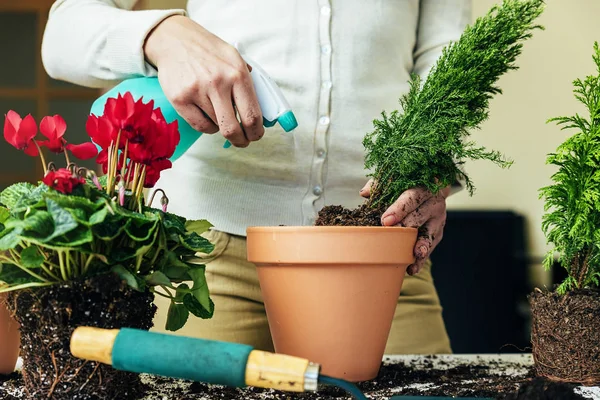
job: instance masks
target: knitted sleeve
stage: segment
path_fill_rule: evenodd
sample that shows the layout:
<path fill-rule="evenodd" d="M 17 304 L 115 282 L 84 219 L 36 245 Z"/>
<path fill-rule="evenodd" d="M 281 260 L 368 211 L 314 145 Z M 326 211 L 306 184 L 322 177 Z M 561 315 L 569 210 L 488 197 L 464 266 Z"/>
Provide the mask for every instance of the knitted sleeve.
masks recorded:
<path fill-rule="evenodd" d="M 57 0 L 51 8 L 47 25 L 45 29 L 42 46 L 42 60 L 47 73 L 54 78 L 89 87 L 107 87 L 127 78 L 137 76 L 152 76 L 156 74 L 156 70 L 144 60 L 143 45 L 146 37 L 151 30 L 163 20 L 172 15 L 185 15 L 185 10 L 155 10 L 131 11 L 137 0 Z"/>

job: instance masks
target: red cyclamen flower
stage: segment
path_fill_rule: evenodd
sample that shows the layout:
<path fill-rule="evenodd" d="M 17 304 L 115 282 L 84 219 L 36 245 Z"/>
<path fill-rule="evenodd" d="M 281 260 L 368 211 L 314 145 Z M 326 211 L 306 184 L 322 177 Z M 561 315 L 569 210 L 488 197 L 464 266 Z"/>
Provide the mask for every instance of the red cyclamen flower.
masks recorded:
<path fill-rule="evenodd" d="M 81 160 L 86 160 L 94 157 L 98 155 L 98 149 L 92 142 L 86 142 L 78 145 L 68 144 L 64 147 L 68 150 L 77 158 Z"/>
<path fill-rule="evenodd" d="M 74 188 L 81 184 L 85 184 L 85 179 L 74 175 L 70 170 L 65 168 L 62 168 L 55 171 L 49 171 L 43 179 L 42 182 L 48 186 L 56 190 L 65 194 L 70 194 Z"/>
<path fill-rule="evenodd" d="M 39 146 L 48 148 L 50 151 L 58 154 L 63 152 L 66 141 L 63 137 L 66 131 L 67 126 L 65 120 L 59 115 L 52 116 L 45 116 L 40 123 L 40 132 L 49 140 L 38 141 Z"/>
<path fill-rule="evenodd" d="M 62 116 L 58 115 L 48 116 L 43 118 L 40 124 L 40 131 L 48 140 L 42 141 L 38 141 L 39 146 L 48 148 L 52 152 L 59 154 L 64 152 L 65 148 L 71 152 L 77 159 L 85 160 L 96 156 L 98 153 L 96 146 L 90 142 L 83 143 L 78 145 L 68 144 L 64 137 L 67 127 L 66 123 Z"/>
<path fill-rule="evenodd" d="M 146 166 L 146 175 L 144 185 L 145 188 L 152 188 L 156 184 L 160 177 L 161 172 L 172 167 L 172 162 L 166 158 L 162 160 L 158 160 Z"/>
<path fill-rule="evenodd" d="M 19 150 L 23 150 L 27 155 L 34 156 L 38 156 L 39 153 L 37 148 L 33 139 L 37 133 L 37 125 L 33 117 L 29 114 L 23 119 L 21 119 L 20 115 L 11 109 L 5 116 L 4 133 L 4 137 L 7 142 Z"/>
<path fill-rule="evenodd" d="M 154 101 L 152 100 L 147 103 L 143 103 L 142 97 L 135 102 L 130 92 L 126 92 L 124 95 L 118 94 L 117 98 L 108 98 L 104 110 L 104 115 L 121 133 L 122 139 L 118 145 L 121 149 L 127 139 L 131 143 L 142 143 L 146 140 L 149 133 L 147 127 L 152 117 L 154 106 Z"/>

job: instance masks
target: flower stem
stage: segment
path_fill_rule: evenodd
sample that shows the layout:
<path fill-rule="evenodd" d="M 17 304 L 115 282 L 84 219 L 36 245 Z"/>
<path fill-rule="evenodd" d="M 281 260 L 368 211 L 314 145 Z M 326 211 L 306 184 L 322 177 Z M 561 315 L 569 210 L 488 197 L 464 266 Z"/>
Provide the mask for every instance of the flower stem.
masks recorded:
<path fill-rule="evenodd" d="M 121 130 L 119 130 L 116 141 L 112 144 L 111 149 L 111 153 L 109 159 L 109 164 L 107 182 L 107 193 L 112 197 L 114 190 L 116 176 L 118 168 L 119 152 L 119 147 L 121 132 Z"/>
<path fill-rule="evenodd" d="M 47 166 L 45 158 L 42 151 L 40 147 L 34 139 L 33 142 L 38 150 L 39 155 L 41 159 L 42 164 L 44 173 L 44 177 L 46 175 L 47 171 Z"/>
<path fill-rule="evenodd" d="M 41 265 L 41 269 L 48 275 L 57 281 L 60 281 L 60 278 L 53 273 L 49 268 L 45 266 L 45 263 L 42 263 Z"/>
<path fill-rule="evenodd" d="M 19 257 L 18 254 L 15 254 L 14 250 L 11 249 L 10 251 L 12 258 L 4 257 L 3 257 L 7 263 L 14 265 L 28 274 L 37 279 L 43 282 L 49 282 L 49 280 L 35 273 L 30 269 L 23 266 L 17 261 Z"/>
<path fill-rule="evenodd" d="M 61 276 L 64 281 L 68 281 L 69 280 L 67 275 L 66 270 L 63 254 L 63 252 L 62 251 L 58 251 L 59 264 L 61 273 Z"/>
<path fill-rule="evenodd" d="M 71 163 L 69 158 L 67 149 L 64 149 L 63 151 L 65 158 L 67 166 L 69 166 Z"/>
<path fill-rule="evenodd" d="M 123 164 L 121 170 L 121 179 L 125 179 L 126 175 L 125 173 L 127 165 L 127 162 L 126 162 L 128 154 L 128 145 L 129 141 L 127 140 L 125 144 L 124 154 L 123 161 L 124 159 Z M 123 183 L 126 185 L 127 184 L 127 180 Z"/>
<path fill-rule="evenodd" d="M 142 166 L 142 171 L 139 182 L 138 181 L 137 193 L 135 194 L 135 198 L 137 202 L 138 206 L 138 212 L 141 213 L 142 211 L 142 198 L 146 173 L 146 165 Z"/>
<path fill-rule="evenodd" d="M 85 263 L 83 267 L 82 274 L 82 275 L 86 275 L 89 267 L 95 256 L 93 254 L 89 256 Z"/>
<path fill-rule="evenodd" d="M 172 296 L 173 295 L 162 293 L 160 292 L 155 289 L 154 288 L 153 293 L 166 298 L 173 300 L 176 298 Z M 164 287 L 162 286 L 160 287 L 164 289 Z M 166 292 L 166 289 L 165 290 Z M 167 292 L 168 294 L 168 291 Z"/>

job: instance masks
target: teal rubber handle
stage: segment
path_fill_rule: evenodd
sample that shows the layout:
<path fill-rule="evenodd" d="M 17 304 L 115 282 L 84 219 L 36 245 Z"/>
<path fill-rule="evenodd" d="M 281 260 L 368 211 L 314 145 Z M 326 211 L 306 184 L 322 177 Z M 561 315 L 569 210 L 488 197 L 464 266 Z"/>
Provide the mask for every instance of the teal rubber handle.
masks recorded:
<path fill-rule="evenodd" d="M 247 345 L 215 341 L 163 334 L 126 328 L 122 328 L 117 336 L 112 351 L 112 361 L 114 369 L 138 373 L 145 373 L 233 387 L 246 387 L 245 375 L 248 357 L 253 348 Z"/>
<path fill-rule="evenodd" d="M 455 400 L 458 398 L 452 397 L 445 397 L 425 396 L 394 396 L 389 400 Z M 462 397 L 459 399 L 466 400 L 494 400 L 491 398 L 462 398 Z"/>

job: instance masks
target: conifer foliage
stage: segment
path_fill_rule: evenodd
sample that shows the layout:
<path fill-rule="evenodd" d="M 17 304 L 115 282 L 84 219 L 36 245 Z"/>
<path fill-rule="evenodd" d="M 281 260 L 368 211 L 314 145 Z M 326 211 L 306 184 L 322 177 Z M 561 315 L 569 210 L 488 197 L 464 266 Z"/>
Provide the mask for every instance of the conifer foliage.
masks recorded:
<path fill-rule="evenodd" d="M 376 184 L 368 204 L 375 208 L 391 205 L 405 190 L 415 187 L 424 187 L 435 193 L 458 180 L 462 180 L 471 194 L 475 188 L 468 176 L 460 167 L 468 159 L 474 160 L 481 159 L 491 161 L 504 168 L 512 164 L 496 151 L 489 151 L 469 140 L 470 130 L 478 127 L 488 116 L 489 99 L 502 91 L 496 84 L 500 76 L 512 69 L 517 69 L 515 62 L 522 49 L 522 42 L 532 36 L 532 31 L 541 27 L 533 22 L 542 13 L 545 3 L 541 0 L 505 0 L 502 4 L 494 6 L 485 16 L 479 18 L 465 30 L 458 41 L 447 46 L 424 82 L 416 75 L 411 78 L 409 92 L 400 99 L 401 111 L 395 111 L 388 115 L 384 112 L 381 118 L 374 121 L 374 131 L 366 135 L 363 143 L 366 149 L 365 168 L 371 171 Z"/>
<path fill-rule="evenodd" d="M 596 41 L 593 56 L 597 69 L 597 74 L 588 76 L 583 80 L 577 79 L 573 82 L 575 98 L 585 106 L 588 116 L 575 115 L 550 119 L 564 129 L 571 129 L 576 132 L 562 143 L 555 152 L 548 155 L 547 163 L 557 166 L 558 170 L 551 176 L 552 184 L 541 189 L 541 197 L 545 202 L 545 212 L 542 227 L 549 243 L 554 246 L 545 259 L 545 267 L 550 268 L 554 263 L 554 255 L 558 254 L 558 263 L 567 270 L 568 276 L 557 290 L 561 295 L 571 290 L 599 285 L 600 271 L 600 48 Z"/>

